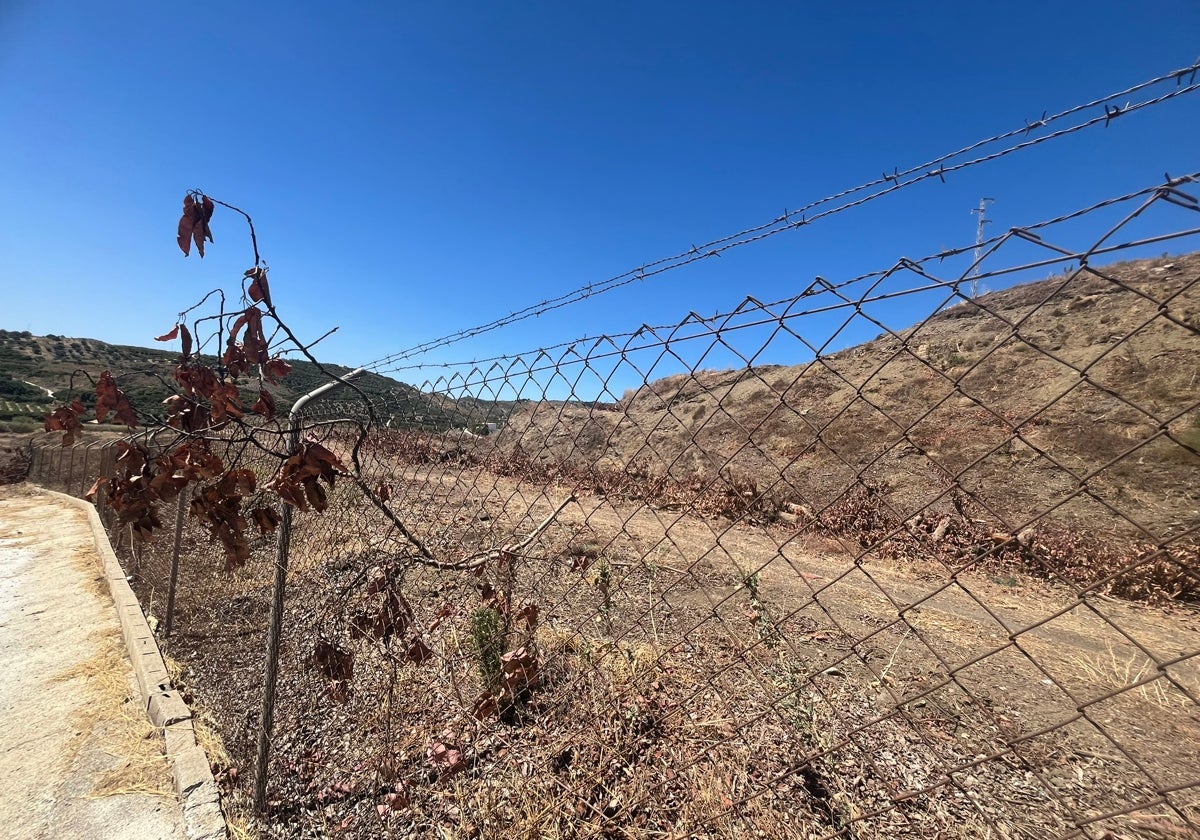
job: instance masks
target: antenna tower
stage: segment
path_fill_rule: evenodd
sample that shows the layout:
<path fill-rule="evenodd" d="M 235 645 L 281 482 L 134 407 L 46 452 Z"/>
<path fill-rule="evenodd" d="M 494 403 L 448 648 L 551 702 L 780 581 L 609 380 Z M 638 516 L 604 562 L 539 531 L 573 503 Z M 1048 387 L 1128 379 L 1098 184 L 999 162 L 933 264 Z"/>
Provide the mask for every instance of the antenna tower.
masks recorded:
<path fill-rule="evenodd" d="M 972 270 L 971 291 L 971 299 L 977 298 L 978 293 L 978 278 L 980 274 L 980 268 L 979 264 L 982 256 L 982 247 L 985 225 L 992 221 L 985 218 L 988 204 L 996 201 L 992 197 L 983 197 L 980 201 L 979 207 L 972 209 L 972 213 L 978 214 L 978 218 L 974 256 L 974 266 Z"/>

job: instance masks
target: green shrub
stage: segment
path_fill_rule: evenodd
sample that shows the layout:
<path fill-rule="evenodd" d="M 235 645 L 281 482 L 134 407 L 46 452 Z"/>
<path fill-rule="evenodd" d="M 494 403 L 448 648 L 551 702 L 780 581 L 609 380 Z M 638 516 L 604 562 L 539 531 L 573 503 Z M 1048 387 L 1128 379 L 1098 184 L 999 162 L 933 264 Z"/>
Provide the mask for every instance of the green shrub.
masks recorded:
<path fill-rule="evenodd" d="M 500 612 L 488 605 L 477 609 L 472 613 L 471 620 L 472 637 L 476 653 L 480 674 L 487 690 L 495 690 L 500 686 L 502 678 L 502 666 L 501 659 L 505 645 L 505 622 Z"/>

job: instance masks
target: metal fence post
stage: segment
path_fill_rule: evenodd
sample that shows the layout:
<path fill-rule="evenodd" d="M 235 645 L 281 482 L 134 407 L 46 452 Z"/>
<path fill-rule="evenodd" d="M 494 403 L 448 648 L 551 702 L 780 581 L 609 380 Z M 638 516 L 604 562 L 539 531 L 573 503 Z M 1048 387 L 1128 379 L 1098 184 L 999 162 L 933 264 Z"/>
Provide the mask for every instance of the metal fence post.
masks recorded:
<path fill-rule="evenodd" d="M 107 529 L 106 510 L 107 488 L 102 488 L 97 492 L 95 504 L 102 523 Z M 106 444 L 100 448 L 98 470 L 98 477 L 107 477 L 108 473 L 107 470 L 109 446 Z"/>
<path fill-rule="evenodd" d="M 187 497 L 184 492 L 179 493 L 176 514 L 172 555 L 172 559 L 164 633 L 168 638 L 172 631 L 180 559 L 181 541 Z"/>
<path fill-rule="evenodd" d="M 270 614 L 265 668 L 263 701 L 256 761 L 254 802 L 256 810 L 262 814 L 266 806 L 269 757 L 278 674 L 278 659 L 282 625 L 293 511 L 291 507 L 284 503 L 277 539 L 273 595 Z M 289 413 L 289 452 L 299 447 L 301 427 L 301 412 L 309 404 L 362 374 L 364 369 L 358 368 L 336 381 L 328 382 L 298 399 Z"/>
<path fill-rule="evenodd" d="M 91 448 L 94 443 L 84 446 L 84 458 L 81 470 L 79 489 L 77 495 L 81 498 L 85 496 L 88 471 L 88 466 L 90 458 Z"/>
<path fill-rule="evenodd" d="M 76 445 L 72 444 L 70 448 L 70 459 L 68 464 L 67 477 L 64 486 L 64 492 L 70 494 L 74 476 L 74 472 Z"/>

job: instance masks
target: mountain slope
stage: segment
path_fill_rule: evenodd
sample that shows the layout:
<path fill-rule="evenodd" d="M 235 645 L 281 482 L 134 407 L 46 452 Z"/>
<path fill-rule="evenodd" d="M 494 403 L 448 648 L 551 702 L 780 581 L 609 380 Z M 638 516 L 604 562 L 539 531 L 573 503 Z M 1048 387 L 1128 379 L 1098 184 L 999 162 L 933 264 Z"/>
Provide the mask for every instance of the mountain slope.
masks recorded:
<path fill-rule="evenodd" d="M 89 405 L 95 396 L 84 372 L 94 377 L 102 370 L 111 370 L 136 409 L 143 415 L 160 415 L 162 400 L 172 393 L 173 371 L 180 357 L 176 351 L 110 344 L 91 338 L 72 338 L 54 335 L 35 336 L 25 332 L 0 331 L 0 421 L 28 431 L 41 424 L 41 417 L 70 393 L 73 376 L 75 392 Z M 368 372 L 355 380 L 355 385 L 374 403 L 405 407 L 404 417 L 420 416 L 426 428 L 440 429 L 463 423 L 452 406 L 426 396 L 414 387 L 380 375 Z M 311 361 L 291 360 L 292 370 L 278 386 L 269 386 L 282 410 L 290 406 L 299 397 L 329 380 Z M 339 376 L 349 373 L 350 368 L 329 364 L 324 367 Z"/>
<path fill-rule="evenodd" d="M 670 475 L 680 480 L 707 477 L 752 486 L 776 500 L 819 510 L 853 488 L 873 487 L 897 513 L 910 515 L 929 505 L 929 515 L 949 511 L 954 483 L 982 503 L 985 518 L 1017 527 L 1048 511 L 1050 519 L 1077 527 L 1163 535 L 1184 533 L 1200 524 L 1200 286 L 1200 253 L 1182 257 L 1110 265 L 1067 281 L 1062 277 L 1016 287 L 941 311 L 922 325 L 799 365 L 696 372 L 651 382 L 625 397 L 613 411 L 578 405 L 530 405 L 516 412 L 490 445 L 543 460 Z"/>

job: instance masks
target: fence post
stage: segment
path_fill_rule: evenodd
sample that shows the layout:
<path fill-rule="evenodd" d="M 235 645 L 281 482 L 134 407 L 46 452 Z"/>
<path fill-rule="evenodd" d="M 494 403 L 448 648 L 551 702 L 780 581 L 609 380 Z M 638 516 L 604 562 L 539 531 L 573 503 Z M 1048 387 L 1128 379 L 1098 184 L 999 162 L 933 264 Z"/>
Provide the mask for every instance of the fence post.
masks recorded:
<path fill-rule="evenodd" d="M 76 496 L 83 498 L 86 492 L 88 470 L 88 466 L 90 458 L 91 448 L 94 443 L 88 444 L 84 447 L 84 458 L 81 470 L 79 490 Z"/>
<path fill-rule="evenodd" d="M 74 472 L 76 444 L 72 444 L 70 451 L 70 459 L 68 465 L 67 477 L 63 489 L 65 493 L 70 495 L 74 477 Z"/>
<path fill-rule="evenodd" d="M 266 804 L 268 767 L 278 672 L 278 658 L 281 635 L 292 521 L 292 507 L 284 503 L 277 540 L 274 581 L 266 655 L 263 701 L 256 761 L 254 802 L 256 811 L 263 814 Z M 298 399 L 289 413 L 289 452 L 299 447 L 301 426 L 300 414 L 306 406 L 362 374 L 365 368 L 358 368 L 338 380 L 326 383 Z"/>
<path fill-rule="evenodd" d="M 107 531 L 108 530 L 107 507 L 106 503 L 108 492 L 106 487 L 100 490 L 97 494 L 96 507 L 102 523 Z M 98 472 L 100 477 L 109 477 L 109 458 L 110 444 L 104 444 L 100 450 L 100 458 Z"/>
<path fill-rule="evenodd" d="M 181 541 L 187 497 L 185 493 L 179 492 L 175 523 L 172 559 L 164 633 L 167 637 L 171 636 L 175 605 L 177 581 L 180 561 Z"/>

